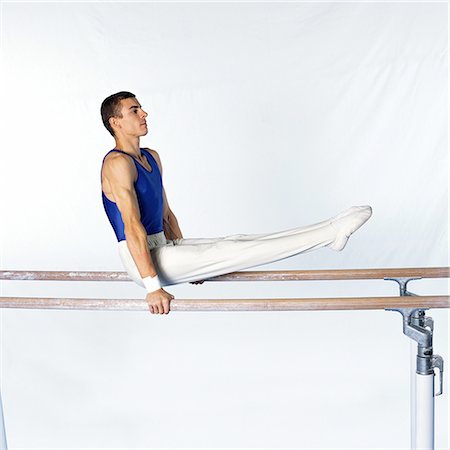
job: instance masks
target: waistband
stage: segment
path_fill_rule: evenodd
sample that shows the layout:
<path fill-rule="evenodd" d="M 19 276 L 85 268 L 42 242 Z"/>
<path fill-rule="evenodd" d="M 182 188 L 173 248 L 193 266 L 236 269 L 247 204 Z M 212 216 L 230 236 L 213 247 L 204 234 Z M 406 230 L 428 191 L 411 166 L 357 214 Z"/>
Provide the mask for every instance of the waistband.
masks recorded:
<path fill-rule="evenodd" d="M 164 231 L 160 231 L 160 232 L 153 234 L 147 235 L 147 241 L 150 248 L 154 248 L 160 246 L 166 245 L 168 243 L 165 236 Z M 118 242 L 119 246 L 126 246 L 126 240 L 123 240 Z"/>
<path fill-rule="evenodd" d="M 154 234 L 147 235 L 147 241 L 150 247 L 155 247 L 167 244 L 167 241 L 163 230 L 159 232 Z"/>

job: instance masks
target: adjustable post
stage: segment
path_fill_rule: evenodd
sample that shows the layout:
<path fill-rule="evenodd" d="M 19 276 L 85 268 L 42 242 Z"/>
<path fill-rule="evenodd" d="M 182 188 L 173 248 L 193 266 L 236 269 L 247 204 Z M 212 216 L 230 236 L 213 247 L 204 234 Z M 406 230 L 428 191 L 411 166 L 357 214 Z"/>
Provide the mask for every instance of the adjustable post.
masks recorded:
<path fill-rule="evenodd" d="M 399 311 L 403 317 L 403 331 L 405 335 L 411 338 L 411 422 L 411 450 L 434 450 L 434 397 L 443 394 L 443 360 L 441 356 L 433 354 L 433 318 L 424 315 L 427 308 L 393 308 L 386 311 Z M 412 296 L 416 295 L 407 290 L 407 282 L 420 278 L 385 278 L 385 280 L 391 280 L 398 283 L 400 290 L 400 296 Z M 434 384 L 435 368 L 439 369 L 440 378 L 439 391 L 435 395 Z M 413 342 L 417 342 L 417 352 Z"/>
<path fill-rule="evenodd" d="M 3 412 L 1 396 L 0 394 L 0 450 L 7 450 L 7 446 L 6 435 L 4 420 L 3 416 Z"/>

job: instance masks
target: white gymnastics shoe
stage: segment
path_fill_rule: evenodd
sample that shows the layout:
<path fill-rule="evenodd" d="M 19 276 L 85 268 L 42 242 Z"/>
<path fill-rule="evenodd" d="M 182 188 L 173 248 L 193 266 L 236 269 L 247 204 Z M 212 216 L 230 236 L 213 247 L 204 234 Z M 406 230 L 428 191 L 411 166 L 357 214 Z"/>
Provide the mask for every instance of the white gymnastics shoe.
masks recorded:
<path fill-rule="evenodd" d="M 340 251 L 344 248 L 351 234 L 352 234 L 364 224 L 372 215 L 372 208 L 367 205 L 365 206 L 354 206 L 344 211 L 333 218 L 330 221 L 331 226 L 336 230 L 336 238 L 332 243 L 328 245 L 332 250 Z"/>

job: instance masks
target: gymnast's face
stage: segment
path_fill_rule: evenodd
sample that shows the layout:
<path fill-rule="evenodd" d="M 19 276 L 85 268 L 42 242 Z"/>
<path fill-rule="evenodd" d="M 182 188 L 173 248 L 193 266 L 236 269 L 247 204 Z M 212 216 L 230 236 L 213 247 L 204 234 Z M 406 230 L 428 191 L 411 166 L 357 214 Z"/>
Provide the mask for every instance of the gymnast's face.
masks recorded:
<path fill-rule="evenodd" d="M 123 134 L 129 136 L 137 136 L 135 137 L 145 136 L 148 132 L 146 118 L 148 115 L 142 108 L 136 98 L 128 98 L 121 101 L 121 110 L 122 118 L 117 117 L 113 118 L 116 125 L 116 134 Z"/>

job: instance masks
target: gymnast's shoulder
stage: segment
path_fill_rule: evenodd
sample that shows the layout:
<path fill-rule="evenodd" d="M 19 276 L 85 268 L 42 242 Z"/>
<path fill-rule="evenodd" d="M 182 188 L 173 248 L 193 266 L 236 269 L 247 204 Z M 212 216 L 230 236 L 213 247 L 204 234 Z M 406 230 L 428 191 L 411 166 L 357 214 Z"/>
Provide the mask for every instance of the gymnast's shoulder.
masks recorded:
<path fill-rule="evenodd" d="M 156 161 L 158 165 L 161 172 L 162 174 L 162 165 L 160 157 L 157 151 L 153 149 L 147 148 L 143 148 L 146 150 L 151 154 Z"/>

